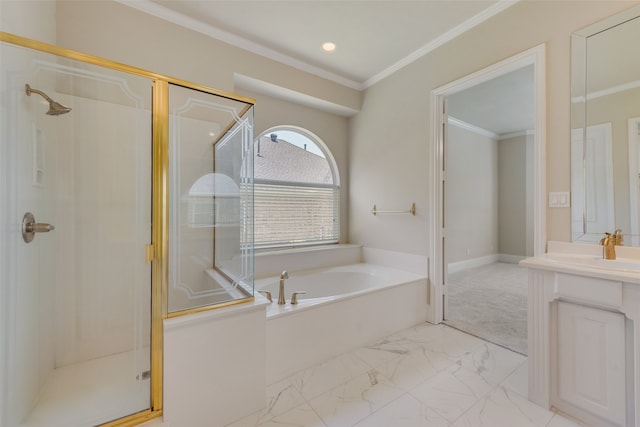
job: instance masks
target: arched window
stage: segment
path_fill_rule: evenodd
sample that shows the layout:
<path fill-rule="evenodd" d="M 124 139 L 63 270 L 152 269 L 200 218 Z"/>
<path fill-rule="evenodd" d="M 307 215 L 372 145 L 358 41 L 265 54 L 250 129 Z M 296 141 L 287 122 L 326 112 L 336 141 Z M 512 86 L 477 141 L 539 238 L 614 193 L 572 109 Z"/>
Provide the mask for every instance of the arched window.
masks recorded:
<path fill-rule="evenodd" d="M 266 131 L 257 138 L 254 148 L 254 239 L 256 247 L 298 246 L 303 245 L 339 242 L 339 178 L 335 161 L 324 143 L 314 134 L 304 129 L 290 126 L 279 126 Z"/>

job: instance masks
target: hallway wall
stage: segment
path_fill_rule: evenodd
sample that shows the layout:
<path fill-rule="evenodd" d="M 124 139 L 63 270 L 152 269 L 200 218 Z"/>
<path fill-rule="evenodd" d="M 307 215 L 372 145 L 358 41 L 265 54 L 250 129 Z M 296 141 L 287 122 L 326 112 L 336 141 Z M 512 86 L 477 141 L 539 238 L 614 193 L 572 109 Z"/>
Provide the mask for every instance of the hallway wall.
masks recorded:
<path fill-rule="evenodd" d="M 447 158 L 447 179 L 445 193 L 446 253 L 447 263 L 452 263 L 496 254 L 498 249 L 499 224 L 498 219 L 499 193 L 498 143 L 495 139 L 449 124 L 448 129 Z"/>
<path fill-rule="evenodd" d="M 498 193 L 498 253 L 523 257 L 533 254 L 533 240 L 528 239 L 527 235 L 533 225 L 527 219 L 533 214 L 531 202 L 533 198 L 530 189 L 533 183 L 527 173 L 532 166 L 533 159 L 529 152 L 527 145 L 532 143 L 533 135 L 522 135 L 498 141 L 498 174 L 499 178 Z"/>

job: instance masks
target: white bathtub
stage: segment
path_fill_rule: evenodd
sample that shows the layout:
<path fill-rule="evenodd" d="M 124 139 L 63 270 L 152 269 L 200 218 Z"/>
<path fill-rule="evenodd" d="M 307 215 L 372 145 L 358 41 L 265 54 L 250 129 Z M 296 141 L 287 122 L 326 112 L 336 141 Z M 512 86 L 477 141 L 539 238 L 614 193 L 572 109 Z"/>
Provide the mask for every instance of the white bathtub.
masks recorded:
<path fill-rule="evenodd" d="M 255 281 L 255 292 L 266 291 L 271 292 L 273 302 L 267 310 L 267 319 L 272 318 L 302 310 L 308 309 L 316 305 L 330 303 L 383 289 L 397 286 L 423 279 L 420 275 L 406 271 L 374 264 L 364 263 L 359 263 L 348 265 L 292 272 L 289 273 L 289 278 L 285 280 L 285 292 L 286 305 L 277 305 L 279 290 L 280 277 L 278 276 L 263 279 Z M 298 295 L 298 304 L 294 305 L 290 304 L 292 293 L 301 291 L 306 293 Z"/>
<path fill-rule="evenodd" d="M 420 266 L 427 260 L 411 258 L 409 264 L 419 263 L 418 268 L 397 268 L 381 265 L 382 259 L 362 257 L 363 261 L 370 261 L 339 266 L 310 269 L 299 271 L 289 270 L 289 279 L 285 280 L 286 305 L 277 305 L 280 275 L 255 280 L 255 290 L 270 290 L 274 302 L 267 306 L 266 344 L 267 384 L 272 384 L 296 372 L 389 335 L 397 331 L 426 321 L 428 306 L 428 284 L 426 274 L 419 274 Z M 295 291 L 307 291 L 305 295 L 299 295 L 299 304 L 290 305 L 291 294 Z"/>

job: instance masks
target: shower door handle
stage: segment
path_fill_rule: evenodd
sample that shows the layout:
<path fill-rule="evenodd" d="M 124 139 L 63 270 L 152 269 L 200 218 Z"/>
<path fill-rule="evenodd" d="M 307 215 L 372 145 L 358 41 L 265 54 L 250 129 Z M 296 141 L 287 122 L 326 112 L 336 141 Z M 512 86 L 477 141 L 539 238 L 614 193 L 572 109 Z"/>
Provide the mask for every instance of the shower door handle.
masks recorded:
<path fill-rule="evenodd" d="M 37 223 L 32 213 L 28 212 L 23 216 L 22 227 L 22 233 L 23 239 L 26 243 L 30 243 L 34 238 L 36 233 L 48 232 L 54 230 L 55 228 L 53 225 L 45 223 Z"/>

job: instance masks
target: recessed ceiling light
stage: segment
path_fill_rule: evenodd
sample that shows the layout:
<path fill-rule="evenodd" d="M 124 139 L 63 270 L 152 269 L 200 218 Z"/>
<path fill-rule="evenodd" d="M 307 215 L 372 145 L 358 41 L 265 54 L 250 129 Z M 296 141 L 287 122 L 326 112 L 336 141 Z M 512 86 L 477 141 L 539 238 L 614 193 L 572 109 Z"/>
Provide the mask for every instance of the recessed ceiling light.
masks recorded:
<path fill-rule="evenodd" d="M 327 52 L 333 52 L 336 48 L 336 47 L 335 43 L 331 42 L 327 42 L 322 45 L 323 50 Z"/>

